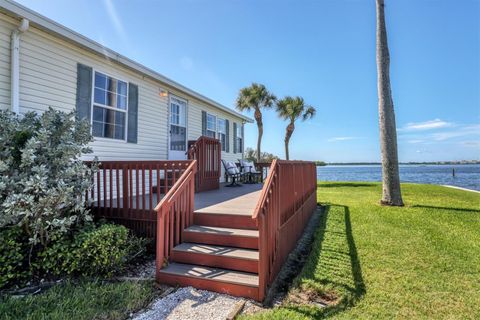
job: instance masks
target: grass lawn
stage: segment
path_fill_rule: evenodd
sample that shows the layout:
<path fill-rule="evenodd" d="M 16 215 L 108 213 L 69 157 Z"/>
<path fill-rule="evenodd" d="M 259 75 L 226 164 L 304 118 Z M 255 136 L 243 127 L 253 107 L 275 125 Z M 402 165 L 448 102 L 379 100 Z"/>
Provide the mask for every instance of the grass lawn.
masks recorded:
<path fill-rule="evenodd" d="M 263 313 L 252 315 L 253 319 L 302 319 L 332 317 L 342 319 L 432 318 L 437 319 L 480 319 L 480 194 L 431 185 L 403 184 L 402 189 L 406 207 L 380 207 L 381 185 L 377 183 L 319 183 L 318 201 L 328 206 L 315 237 L 314 246 L 305 266 L 290 290 L 289 297 L 284 305 Z M 311 303 L 301 303 L 308 300 L 330 302 L 327 308 L 316 307 Z"/>
<path fill-rule="evenodd" d="M 4 297 L 0 298 L 0 319 L 56 319 L 60 320 L 71 319 L 126 319 L 130 313 L 145 307 L 156 297 L 157 291 L 152 282 L 131 282 L 103 283 L 94 281 L 77 284 L 70 283 L 63 285 L 58 285 L 41 294 L 19 298 Z"/>

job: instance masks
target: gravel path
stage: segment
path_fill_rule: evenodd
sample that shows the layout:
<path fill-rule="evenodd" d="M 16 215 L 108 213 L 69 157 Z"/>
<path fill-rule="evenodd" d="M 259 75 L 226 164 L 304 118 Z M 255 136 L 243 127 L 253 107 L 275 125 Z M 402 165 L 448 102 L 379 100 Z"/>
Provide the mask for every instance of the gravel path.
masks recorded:
<path fill-rule="evenodd" d="M 171 320 L 175 319 L 182 320 L 225 320 L 231 310 L 233 309 L 236 302 L 243 299 L 203 290 L 199 290 L 191 287 L 184 287 L 154 302 L 150 309 L 142 313 L 135 316 L 133 320 L 155 320 L 166 319 Z"/>

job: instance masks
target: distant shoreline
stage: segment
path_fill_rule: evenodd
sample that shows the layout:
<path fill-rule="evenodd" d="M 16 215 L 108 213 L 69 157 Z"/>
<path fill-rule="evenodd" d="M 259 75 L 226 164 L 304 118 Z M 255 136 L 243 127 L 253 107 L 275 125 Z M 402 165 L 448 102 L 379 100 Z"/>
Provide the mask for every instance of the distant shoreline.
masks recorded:
<path fill-rule="evenodd" d="M 399 165 L 457 165 L 455 166 L 462 165 L 480 165 L 480 161 L 476 161 L 474 162 L 417 162 L 399 163 Z M 317 164 L 317 166 L 357 166 L 361 165 L 366 166 L 364 165 L 378 166 L 382 164 L 380 163 L 327 163 L 323 164 Z"/>

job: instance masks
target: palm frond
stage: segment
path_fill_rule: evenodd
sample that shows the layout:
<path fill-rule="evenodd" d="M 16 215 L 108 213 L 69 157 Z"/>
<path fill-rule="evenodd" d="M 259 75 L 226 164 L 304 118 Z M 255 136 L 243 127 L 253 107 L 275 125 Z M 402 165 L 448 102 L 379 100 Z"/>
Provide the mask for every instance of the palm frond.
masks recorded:
<path fill-rule="evenodd" d="M 304 122 L 306 120 L 314 117 L 316 113 L 316 109 L 312 106 L 307 106 L 306 110 L 305 111 L 302 117 Z"/>
<path fill-rule="evenodd" d="M 305 111 L 306 106 L 303 98 L 297 96 L 297 97 L 287 96 L 277 102 L 276 109 L 279 116 L 284 119 L 293 122 L 302 116 Z M 313 111 L 309 111 L 309 113 L 311 112 Z"/>
<path fill-rule="evenodd" d="M 254 109 L 269 108 L 273 106 L 276 100 L 276 98 L 273 94 L 269 92 L 263 84 L 253 83 L 249 86 L 241 89 L 237 98 L 236 105 L 237 110 L 242 111 L 246 111 Z"/>

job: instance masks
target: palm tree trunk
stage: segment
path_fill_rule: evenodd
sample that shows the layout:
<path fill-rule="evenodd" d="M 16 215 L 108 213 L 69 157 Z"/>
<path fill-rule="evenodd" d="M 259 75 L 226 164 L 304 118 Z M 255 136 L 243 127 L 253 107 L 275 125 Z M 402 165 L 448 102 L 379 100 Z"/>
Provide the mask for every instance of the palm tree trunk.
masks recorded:
<path fill-rule="evenodd" d="M 293 133 L 294 129 L 294 123 L 292 122 L 287 126 L 286 130 L 285 143 L 285 148 L 286 160 L 289 160 L 289 141 Z"/>
<path fill-rule="evenodd" d="M 285 148 L 286 160 L 289 160 L 289 138 L 285 138 Z"/>
<path fill-rule="evenodd" d="M 262 115 L 259 109 L 257 108 L 256 108 L 254 116 L 255 117 L 258 129 L 257 151 L 256 158 L 257 158 L 257 162 L 260 162 L 261 160 L 261 142 L 263 134 L 263 126 Z"/>
<path fill-rule="evenodd" d="M 384 10 L 384 0 L 376 0 L 377 20 L 377 37 L 376 48 L 377 70 L 377 81 L 379 101 L 379 120 L 382 169 L 382 177 L 383 193 L 381 203 L 385 205 L 403 206 L 403 202 L 401 194 L 398 160 L 397 141 L 395 117 L 390 82 L 389 71 L 390 59 L 387 38 Z"/>

